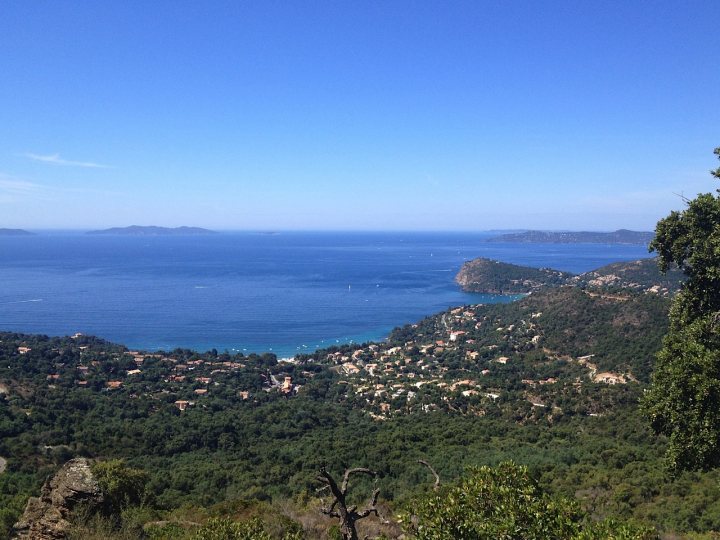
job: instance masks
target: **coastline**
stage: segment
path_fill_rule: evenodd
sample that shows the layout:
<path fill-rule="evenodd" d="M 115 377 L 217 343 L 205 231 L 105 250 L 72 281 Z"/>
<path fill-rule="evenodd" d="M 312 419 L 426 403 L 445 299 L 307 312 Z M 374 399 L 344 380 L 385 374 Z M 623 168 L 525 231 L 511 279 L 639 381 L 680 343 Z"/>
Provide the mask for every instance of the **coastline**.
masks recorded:
<path fill-rule="evenodd" d="M 513 301 L 522 297 L 517 295 L 487 295 L 464 292 L 452 280 L 464 262 L 478 255 L 535 267 L 561 267 L 571 271 L 590 270 L 612 261 L 637 259 L 639 249 L 626 246 L 568 245 L 519 245 L 482 243 L 482 234 L 328 233 L 256 234 L 226 233 L 201 237 L 118 237 L 77 234 L 35 235 L 21 242 L 0 239 L 0 280 L 5 286 L 0 298 L 0 329 L 31 334 L 70 335 L 79 332 L 143 350 L 210 349 L 244 352 L 271 352 L 282 358 L 336 344 L 382 341 L 397 325 L 412 324 L 452 306 Z"/>

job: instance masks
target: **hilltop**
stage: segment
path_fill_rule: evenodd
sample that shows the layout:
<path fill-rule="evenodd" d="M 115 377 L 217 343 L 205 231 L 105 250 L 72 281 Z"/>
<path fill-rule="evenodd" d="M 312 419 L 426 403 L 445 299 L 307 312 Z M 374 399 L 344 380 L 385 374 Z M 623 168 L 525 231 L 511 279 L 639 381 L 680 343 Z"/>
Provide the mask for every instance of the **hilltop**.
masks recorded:
<path fill-rule="evenodd" d="M 664 275 L 659 271 L 656 259 L 652 258 L 626 262 L 613 263 L 579 275 L 546 268 L 539 269 L 511 264 L 478 257 L 463 264 L 455 280 L 465 291 L 498 294 L 521 294 L 536 291 L 544 287 L 575 286 L 585 289 L 595 289 L 607 292 L 619 289 L 627 289 L 667 296 L 671 295 L 679 289 L 685 276 L 676 268 L 672 268 Z"/>
<path fill-rule="evenodd" d="M 568 280 L 568 284 L 577 285 L 586 288 L 593 288 L 609 290 L 616 289 L 631 289 L 636 291 L 654 293 L 664 296 L 670 296 L 678 291 L 685 278 L 684 274 L 676 267 L 670 268 L 666 274 L 662 274 L 659 269 L 656 258 L 649 258 L 634 261 L 613 263 L 592 271 L 581 274 Z"/>
<path fill-rule="evenodd" d="M 504 234 L 487 239 L 488 242 L 544 243 L 601 243 L 624 244 L 642 244 L 647 245 L 654 237 L 654 232 L 633 231 L 621 229 L 613 232 L 594 232 L 582 231 L 578 232 L 568 231 L 540 231 L 534 230 L 517 233 Z"/>
<path fill-rule="evenodd" d="M 477 258 L 463 264 L 455 280 L 463 289 L 469 292 L 481 292 L 493 294 L 510 294 L 527 293 L 545 286 L 556 286 L 565 284 L 573 275 L 569 273 L 543 268 L 539 269 L 511 264 L 484 258 Z"/>
<path fill-rule="evenodd" d="M 159 236 L 204 235 L 216 234 L 218 232 L 202 228 L 184 226 L 173 228 L 155 226 L 140 226 L 135 225 L 126 227 L 117 227 L 101 230 L 88 231 L 87 234 L 94 235 L 120 235 L 143 236 Z"/>

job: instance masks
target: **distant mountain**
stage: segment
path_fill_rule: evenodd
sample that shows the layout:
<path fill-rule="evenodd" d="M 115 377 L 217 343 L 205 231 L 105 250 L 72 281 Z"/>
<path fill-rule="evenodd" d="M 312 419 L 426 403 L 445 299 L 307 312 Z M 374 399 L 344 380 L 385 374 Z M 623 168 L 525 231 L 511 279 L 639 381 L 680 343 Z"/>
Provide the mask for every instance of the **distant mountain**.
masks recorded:
<path fill-rule="evenodd" d="M 135 225 L 127 227 L 116 227 L 102 230 L 90 231 L 86 234 L 97 235 L 117 235 L 140 236 L 179 236 L 183 235 L 188 236 L 217 234 L 217 232 L 197 227 L 191 227 L 183 226 L 175 228 L 171 228 L 154 226 L 138 226 Z"/>
<path fill-rule="evenodd" d="M 25 236 L 34 235 L 34 233 L 21 229 L 16 229 L 0 228 L 0 236 Z"/>
<path fill-rule="evenodd" d="M 656 259 L 652 258 L 615 263 L 578 275 L 547 268 L 540 269 L 510 264 L 483 258 L 478 258 L 464 263 L 454 280 L 466 291 L 497 294 L 512 294 L 529 293 L 545 287 L 574 286 L 584 289 L 609 292 L 625 289 L 656 294 L 660 296 L 669 296 L 678 291 L 685 276 L 677 268 L 669 270 L 664 276 L 659 270 Z"/>
<path fill-rule="evenodd" d="M 624 244 L 648 244 L 654 237 L 654 232 L 636 231 L 621 229 L 613 232 L 561 231 L 529 231 L 518 233 L 504 234 L 490 238 L 486 241 L 491 242 L 541 243 L 601 243 Z"/>

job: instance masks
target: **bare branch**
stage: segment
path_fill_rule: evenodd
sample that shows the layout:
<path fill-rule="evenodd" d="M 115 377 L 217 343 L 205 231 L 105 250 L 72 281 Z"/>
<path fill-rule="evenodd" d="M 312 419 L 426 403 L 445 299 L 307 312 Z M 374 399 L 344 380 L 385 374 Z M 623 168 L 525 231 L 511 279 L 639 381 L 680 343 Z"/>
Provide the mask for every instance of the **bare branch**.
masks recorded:
<path fill-rule="evenodd" d="M 361 519 L 369 516 L 369 515 L 374 513 L 377 517 L 381 517 L 376 507 L 378 497 L 380 490 L 376 488 L 373 492 L 372 496 L 367 508 L 358 514 L 358 519 Z"/>
<path fill-rule="evenodd" d="M 378 474 L 377 473 L 367 468 L 354 468 L 346 470 L 341 488 L 343 493 L 347 493 L 346 492 L 351 474 L 367 474 L 374 477 Z"/>
<path fill-rule="evenodd" d="M 345 490 L 340 490 L 335 481 L 323 466 L 320 471 L 320 475 L 319 479 L 323 482 L 327 484 L 332 494 L 336 499 L 344 504 L 344 500 Z"/>
<path fill-rule="evenodd" d="M 677 196 L 685 203 L 689 203 L 690 201 L 690 199 L 684 196 L 684 195 L 682 192 L 678 194 L 673 192 L 673 194 Z"/>
<path fill-rule="evenodd" d="M 435 482 L 433 486 L 433 490 L 437 490 L 439 488 L 440 484 L 440 478 L 436 471 L 435 470 L 430 464 L 430 463 L 425 460 L 418 460 L 418 463 L 422 464 L 428 468 L 435 478 Z"/>
<path fill-rule="evenodd" d="M 326 515 L 340 519 L 340 531 L 344 540 L 358 540 L 355 522 L 372 514 L 380 517 L 376 507 L 379 489 L 375 489 L 366 509 L 360 512 L 357 511 L 358 506 L 354 505 L 348 507 L 345 498 L 352 474 L 365 474 L 377 478 L 377 473 L 367 468 L 360 468 L 346 469 L 341 486 L 337 484 L 333 477 L 322 466 L 316 479 L 325 485 L 316 491 L 320 492 L 329 489 L 334 499 L 332 506 L 321 506 L 321 512 Z"/>
<path fill-rule="evenodd" d="M 373 493 L 370 504 L 371 507 L 375 507 L 377 503 L 377 501 L 379 494 L 380 490 L 381 489 L 377 488 L 373 491 Z"/>
<path fill-rule="evenodd" d="M 325 508 L 321 508 L 322 513 L 331 517 L 339 518 L 341 517 L 339 513 L 331 509 Z"/>
<path fill-rule="evenodd" d="M 380 516 L 377 509 L 375 508 L 369 508 L 357 514 L 357 519 L 360 519 L 365 518 L 372 514 L 374 514 L 379 518 Z"/>

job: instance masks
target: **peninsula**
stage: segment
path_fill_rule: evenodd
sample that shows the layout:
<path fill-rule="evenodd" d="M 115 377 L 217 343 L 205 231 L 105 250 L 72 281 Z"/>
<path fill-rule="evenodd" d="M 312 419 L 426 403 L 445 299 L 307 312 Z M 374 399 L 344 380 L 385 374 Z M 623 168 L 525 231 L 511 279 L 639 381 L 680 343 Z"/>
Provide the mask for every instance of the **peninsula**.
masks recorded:
<path fill-rule="evenodd" d="M 611 232 L 565 231 L 541 231 L 533 230 L 517 233 L 503 234 L 489 238 L 487 242 L 539 243 L 597 243 L 620 244 L 647 244 L 654 238 L 654 232 L 636 231 L 621 229 Z"/>
<path fill-rule="evenodd" d="M 190 236 L 218 234 L 216 231 L 209 230 L 204 228 L 184 226 L 173 228 L 154 226 L 141 226 L 134 225 L 126 227 L 117 227 L 101 230 L 88 231 L 87 234 L 94 235 L 116 235 L 139 236 Z"/>
<path fill-rule="evenodd" d="M 534 268 L 511 264 L 484 258 L 477 258 L 463 264 L 455 279 L 464 291 L 495 294 L 527 294 L 545 287 L 575 286 L 585 289 L 597 289 L 607 291 L 622 289 L 653 293 L 663 296 L 669 296 L 679 290 L 685 275 L 677 268 L 672 268 L 664 275 L 659 271 L 656 259 L 650 258 L 633 261 L 615 263 L 578 275 L 547 268 Z"/>
<path fill-rule="evenodd" d="M 484 258 L 477 258 L 463 264 L 455 279 L 458 284 L 467 292 L 480 292 L 494 294 L 514 294 L 527 293 L 545 286 L 557 286 L 565 284 L 574 274 L 543 268 L 539 269 L 511 264 Z"/>

